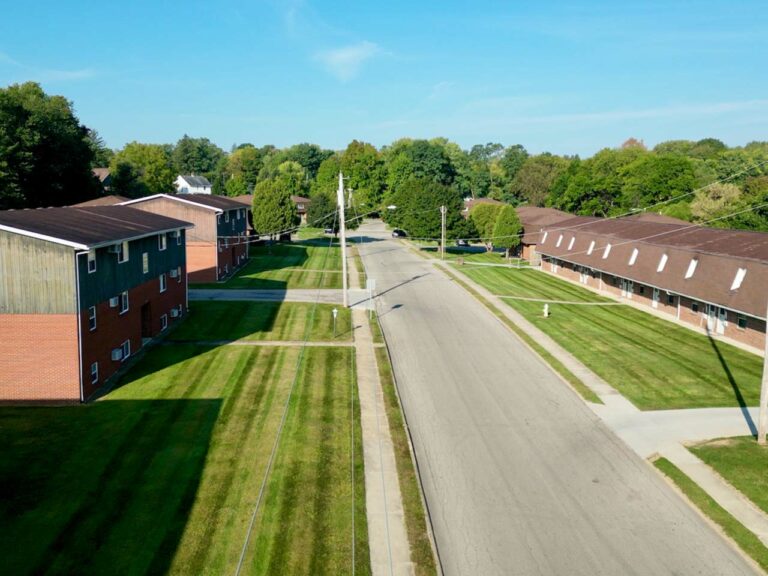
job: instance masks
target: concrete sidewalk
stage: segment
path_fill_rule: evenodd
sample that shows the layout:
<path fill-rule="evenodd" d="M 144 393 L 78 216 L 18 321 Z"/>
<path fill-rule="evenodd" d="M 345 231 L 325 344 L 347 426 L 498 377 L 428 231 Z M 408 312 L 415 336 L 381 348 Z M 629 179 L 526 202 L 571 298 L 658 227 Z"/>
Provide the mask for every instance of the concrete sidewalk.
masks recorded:
<path fill-rule="evenodd" d="M 665 457 L 692 479 L 719 504 L 768 546 L 768 516 L 712 469 L 685 448 L 685 444 L 719 438 L 752 435 L 757 417 L 757 408 L 721 408 L 656 411 L 641 411 L 606 382 L 498 297 L 465 275 L 460 273 L 461 280 L 471 287 L 557 359 L 600 397 L 604 404 L 586 403 L 605 423 L 611 430 L 644 459 L 659 455 Z M 435 267 L 459 274 L 448 263 L 434 260 Z"/>
<path fill-rule="evenodd" d="M 279 302 L 304 302 L 311 303 L 318 302 L 326 304 L 341 304 L 343 300 L 342 289 L 287 289 L 283 290 L 267 289 L 215 289 L 189 289 L 189 301 L 212 301 L 217 300 L 240 301 L 245 300 Z M 350 289 L 349 296 L 351 304 L 361 303 L 367 300 L 369 294 L 363 289 Z"/>

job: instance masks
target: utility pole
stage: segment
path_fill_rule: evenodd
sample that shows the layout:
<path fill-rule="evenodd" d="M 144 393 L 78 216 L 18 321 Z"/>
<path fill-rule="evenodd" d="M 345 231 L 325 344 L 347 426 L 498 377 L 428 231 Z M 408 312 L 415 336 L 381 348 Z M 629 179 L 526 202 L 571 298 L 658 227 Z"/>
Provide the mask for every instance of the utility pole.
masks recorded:
<path fill-rule="evenodd" d="M 340 228 L 341 246 L 343 290 L 343 307 L 348 308 L 348 288 L 347 271 L 346 248 L 345 204 L 345 193 L 342 174 L 340 171 L 339 176 L 339 186 L 337 192 L 337 199 L 339 210 Z"/>
<path fill-rule="evenodd" d="M 757 438 L 758 444 L 763 445 L 766 443 L 766 429 L 768 426 L 768 323 L 767 325 L 765 343 L 765 353 L 763 367 L 759 410 L 758 425 L 758 434 Z M 768 320 L 768 307 L 767 309 L 767 322 Z"/>
<path fill-rule="evenodd" d="M 444 260 L 446 244 L 446 215 L 447 209 L 444 205 L 440 207 L 441 217 L 441 259 Z"/>

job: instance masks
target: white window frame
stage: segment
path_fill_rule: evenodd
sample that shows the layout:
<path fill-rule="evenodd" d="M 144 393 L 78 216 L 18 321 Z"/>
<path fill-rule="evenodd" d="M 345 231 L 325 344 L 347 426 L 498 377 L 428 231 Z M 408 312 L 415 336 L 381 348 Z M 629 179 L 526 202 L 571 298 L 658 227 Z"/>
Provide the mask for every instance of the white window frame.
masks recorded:
<path fill-rule="evenodd" d="M 634 265 L 637 259 L 639 252 L 638 248 L 634 248 L 629 260 L 628 264 L 632 266 Z"/>
<path fill-rule="evenodd" d="M 159 276 L 160 289 L 160 293 L 166 292 L 167 288 L 167 280 L 166 275 L 167 274 L 163 273 Z"/>
<path fill-rule="evenodd" d="M 572 237 L 569 242 L 567 250 L 568 248 L 569 252 L 573 248 L 575 241 L 575 237 Z"/>
<path fill-rule="evenodd" d="M 119 314 L 121 315 L 128 312 L 130 308 L 129 303 L 129 295 L 128 291 L 124 291 L 119 295 L 120 303 L 119 310 L 120 310 Z"/>
<path fill-rule="evenodd" d="M 129 241 L 124 241 L 119 244 L 120 247 L 118 253 L 118 263 L 124 263 L 129 261 Z"/>
<path fill-rule="evenodd" d="M 93 332 L 97 329 L 97 324 L 96 307 L 92 306 L 88 308 L 89 312 L 88 318 L 89 326 L 89 331 Z"/>
<path fill-rule="evenodd" d="M 123 352 L 123 356 L 121 361 L 124 361 L 130 356 L 131 352 L 131 348 L 130 339 L 126 339 L 122 344 L 121 347 Z"/>
<path fill-rule="evenodd" d="M 145 251 L 142 255 L 142 270 L 144 274 L 148 274 L 149 272 L 149 254 Z"/>
<path fill-rule="evenodd" d="M 160 319 L 161 323 L 161 331 L 166 330 L 168 326 L 168 316 L 167 314 L 163 314 Z"/>
<path fill-rule="evenodd" d="M 556 245 L 555 247 L 559 248 L 561 244 L 563 239 L 563 236 L 564 235 L 560 234 L 556 243 Z"/>
<path fill-rule="evenodd" d="M 664 253 L 661 257 L 659 263 L 657 267 L 657 272 L 663 272 L 666 266 L 668 259 L 668 254 Z"/>
<path fill-rule="evenodd" d="M 607 259 L 610 253 L 612 245 L 610 243 L 606 245 L 603 251 L 602 259 Z"/>
<path fill-rule="evenodd" d="M 89 274 L 95 273 L 97 269 L 96 256 L 96 250 L 94 249 L 88 251 L 87 262 L 87 270 Z"/>
<path fill-rule="evenodd" d="M 165 251 L 167 248 L 167 235 L 164 233 L 158 235 L 158 250 L 161 251 Z"/>
<path fill-rule="evenodd" d="M 595 242 L 593 239 L 590 243 L 590 244 L 587 251 L 587 255 L 591 255 L 593 252 L 595 246 Z"/>
<path fill-rule="evenodd" d="M 738 268 L 730 289 L 732 291 L 738 290 L 742 284 L 747 272 L 747 268 Z"/>
<path fill-rule="evenodd" d="M 90 369 L 91 379 L 91 384 L 96 384 L 99 380 L 99 372 L 98 361 L 91 363 Z"/>
<path fill-rule="evenodd" d="M 694 275 L 697 268 L 698 262 L 698 258 L 692 258 L 690 261 L 684 277 L 686 279 L 690 279 Z"/>

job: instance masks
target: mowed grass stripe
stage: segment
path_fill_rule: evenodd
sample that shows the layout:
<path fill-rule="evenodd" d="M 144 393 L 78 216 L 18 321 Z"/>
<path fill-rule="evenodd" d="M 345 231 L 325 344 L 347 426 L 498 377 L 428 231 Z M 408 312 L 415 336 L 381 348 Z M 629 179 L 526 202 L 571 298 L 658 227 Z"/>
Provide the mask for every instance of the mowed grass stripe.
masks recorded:
<path fill-rule="evenodd" d="M 759 357 L 720 341 L 714 341 L 703 335 L 628 306 L 599 307 L 564 304 L 550 304 L 550 318 L 542 318 L 542 303 L 509 299 L 504 299 L 505 304 L 513 308 L 642 409 L 698 408 L 703 407 L 738 406 L 743 402 L 750 405 L 758 402 L 762 365 Z M 568 301 L 608 300 L 585 289 L 540 271 L 507 269 L 458 269 L 494 293 Z"/>
<path fill-rule="evenodd" d="M 263 504 L 254 527 L 254 536 L 246 555 L 244 565 L 247 572 L 255 574 L 338 574 L 351 572 L 352 521 L 350 511 L 352 492 L 350 473 L 350 438 L 349 393 L 354 376 L 350 357 L 355 351 L 345 348 L 306 348 L 297 385 L 291 400 L 280 446 L 267 486 Z M 364 506 L 364 478 L 361 463 L 355 477 L 356 531 L 356 571 L 360 574 L 370 574 L 370 567 Z M 359 426 L 359 406 L 355 397 L 355 435 L 358 453 L 362 461 L 362 442 Z"/>

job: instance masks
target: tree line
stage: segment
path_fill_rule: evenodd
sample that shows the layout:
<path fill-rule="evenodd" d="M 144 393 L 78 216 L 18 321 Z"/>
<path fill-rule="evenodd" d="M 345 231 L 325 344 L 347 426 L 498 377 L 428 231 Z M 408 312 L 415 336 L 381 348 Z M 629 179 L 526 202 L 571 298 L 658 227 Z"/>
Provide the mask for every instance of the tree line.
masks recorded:
<path fill-rule="evenodd" d="M 587 158 L 549 154 L 530 154 L 522 144 L 479 143 L 466 150 L 445 138 L 423 139 L 403 138 L 381 148 L 355 140 L 343 150 L 328 150 L 309 142 L 280 149 L 271 145 L 238 144 L 226 152 L 208 139 L 184 136 L 174 144 L 129 143 L 117 151 L 106 147 L 96 131 L 82 125 L 65 97 L 46 95 L 39 85 L 31 82 L 0 89 L 0 209 L 63 205 L 96 197 L 101 191 L 90 170 L 95 167 L 110 167 L 111 193 L 134 197 L 174 191 L 173 181 L 178 174 L 201 174 L 210 180 L 215 194 L 234 196 L 251 194 L 263 196 L 271 191 L 311 197 L 315 206 L 333 206 L 340 170 L 345 176 L 345 186 L 353 191 L 350 214 L 379 213 L 385 220 L 418 236 L 439 237 L 439 205 L 449 207 L 448 224 L 452 237 L 482 237 L 473 221 L 459 217 L 464 197 L 488 197 L 513 205 L 548 206 L 583 215 L 609 216 L 647 208 L 689 221 L 708 222 L 735 211 L 768 202 L 768 142 L 755 142 L 732 148 L 715 139 L 667 141 L 649 149 L 634 137 L 614 148 L 606 148 Z M 768 210 L 760 209 L 711 224 L 768 231 Z M 312 210 L 317 218 L 329 213 Z M 327 219 L 319 224 L 333 225 Z"/>

